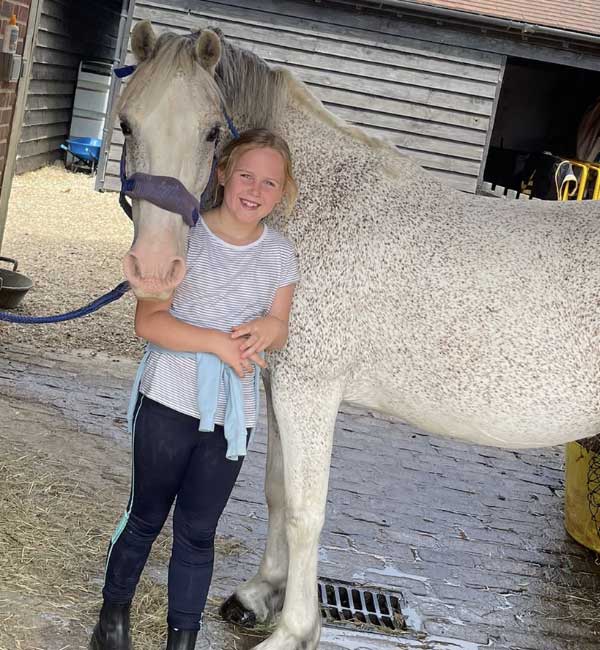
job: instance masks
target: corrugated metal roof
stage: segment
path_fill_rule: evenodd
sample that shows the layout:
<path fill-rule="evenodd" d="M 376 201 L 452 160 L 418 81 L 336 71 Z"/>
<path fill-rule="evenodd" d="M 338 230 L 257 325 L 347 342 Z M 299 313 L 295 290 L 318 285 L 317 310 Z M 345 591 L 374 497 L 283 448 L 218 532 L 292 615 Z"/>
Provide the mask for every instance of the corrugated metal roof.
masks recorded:
<path fill-rule="evenodd" d="M 426 5 L 513 20 L 521 22 L 567 30 L 600 35 L 600 0 L 537 0 L 533 2 L 529 0 L 410 0 L 416 4 Z"/>

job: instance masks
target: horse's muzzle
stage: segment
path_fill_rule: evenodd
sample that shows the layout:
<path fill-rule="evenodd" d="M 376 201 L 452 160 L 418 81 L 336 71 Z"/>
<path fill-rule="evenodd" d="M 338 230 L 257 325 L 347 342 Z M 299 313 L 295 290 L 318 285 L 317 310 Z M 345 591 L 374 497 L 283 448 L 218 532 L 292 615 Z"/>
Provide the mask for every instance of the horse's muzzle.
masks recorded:
<path fill-rule="evenodd" d="M 173 257 L 169 259 L 159 258 L 155 260 L 144 258 L 139 258 L 135 253 L 130 251 L 123 260 L 124 274 L 137 298 L 143 298 L 166 299 L 182 281 L 185 275 L 186 267 L 184 259 L 180 257 Z"/>

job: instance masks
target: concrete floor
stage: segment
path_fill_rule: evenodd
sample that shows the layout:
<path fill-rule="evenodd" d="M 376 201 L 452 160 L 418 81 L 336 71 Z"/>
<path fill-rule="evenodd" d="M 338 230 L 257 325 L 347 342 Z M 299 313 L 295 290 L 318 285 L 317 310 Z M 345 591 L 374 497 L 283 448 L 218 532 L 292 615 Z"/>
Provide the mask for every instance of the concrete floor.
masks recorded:
<path fill-rule="evenodd" d="M 406 600 L 409 630 L 400 637 L 383 637 L 374 633 L 350 632 L 334 627 L 323 628 L 322 649 L 358 649 L 476 650 L 481 647 L 502 650 L 591 650 L 600 648 L 600 567 L 595 554 L 571 540 L 563 528 L 563 448 L 515 452 L 474 446 L 429 436 L 382 415 L 344 406 L 337 421 L 326 523 L 321 542 L 319 574 L 325 578 L 401 592 Z M 0 358 L 0 437 L 67 454 L 97 453 L 98 481 L 127 474 L 127 438 L 124 421 L 128 391 L 136 365 L 129 360 L 80 353 L 69 355 L 39 354 L 31 348 L 8 345 Z M 266 447 L 264 419 L 219 528 L 219 535 L 237 542 L 239 550 L 218 560 L 211 595 L 216 598 L 227 596 L 239 582 L 251 576 L 259 563 L 266 533 L 266 510 L 262 492 Z M 232 647 L 248 647 L 257 641 L 221 625 L 208 625 L 217 647 Z M 60 646 L 48 633 L 45 650 L 82 647 L 76 643 Z M 156 569 L 154 579 L 164 582 L 165 570 Z M 48 421 L 61 424 L 49 431 Z M 46 618 L 39 626 L 52 626 Z"/>

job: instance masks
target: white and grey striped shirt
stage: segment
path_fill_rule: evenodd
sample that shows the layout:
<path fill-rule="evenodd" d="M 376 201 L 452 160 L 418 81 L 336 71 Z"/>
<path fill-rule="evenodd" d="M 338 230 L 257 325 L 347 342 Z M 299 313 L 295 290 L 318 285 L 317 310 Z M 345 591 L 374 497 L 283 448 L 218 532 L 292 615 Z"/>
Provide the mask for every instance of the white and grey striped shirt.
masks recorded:
<path fill-rule="evenodd" d="M 280 287 L 297 282 L 299 277 L 297 260 L 293 246 L 285 237 L 264 225 L 260 238 L 251 244 L 240 246 L 227 243 L 212 233 L 200 217 L 196 227 L 191 229 L 188 247 L 186 276 L 175 292 L 170 313 L 178 319 L 200 327 L 230 332 L 233 327 L 267 314 L 271 307 L 276 291 Z M 164 352 L 151 352 L 141 380 L 140 391 L 146 396 L 179 412 L 198 418 L 196 368 L 196 360 Z M 252 376 L 246 376 L 242 381 L 246 427 L 253 427 L 256 423 L 256 406 L 254 399 Z M 226 400 L 222 384 L 219 393 L 215 422 L 223 425 Z"/>

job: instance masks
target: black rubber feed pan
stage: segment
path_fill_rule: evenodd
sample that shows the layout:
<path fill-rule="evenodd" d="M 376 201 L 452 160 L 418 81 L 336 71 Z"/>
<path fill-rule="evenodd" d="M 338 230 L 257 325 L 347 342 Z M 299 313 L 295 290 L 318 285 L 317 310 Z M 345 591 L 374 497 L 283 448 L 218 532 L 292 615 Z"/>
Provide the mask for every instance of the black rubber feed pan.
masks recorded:
<path fill-rule="evenodd" d="M 6 257 L 0 256 L 0 262 L 6 262 L 12 265 L 12 270 L 0 268 L 0 308 L 9 309 L 13 309 L 18 306 L 27 292 L 32 286 L 32 280 L 25 275 L 16 272 L 18 265 L 18 261 Z"/>

